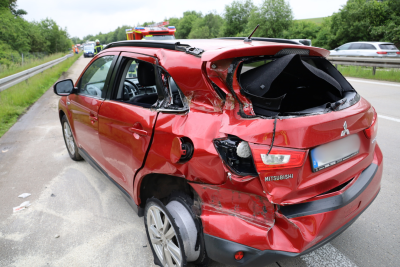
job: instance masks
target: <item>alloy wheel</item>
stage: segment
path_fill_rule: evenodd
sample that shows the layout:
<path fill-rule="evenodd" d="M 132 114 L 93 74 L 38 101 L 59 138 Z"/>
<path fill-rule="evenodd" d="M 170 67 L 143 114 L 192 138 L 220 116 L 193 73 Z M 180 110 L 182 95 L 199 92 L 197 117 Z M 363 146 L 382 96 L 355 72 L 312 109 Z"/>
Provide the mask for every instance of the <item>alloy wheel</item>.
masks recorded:
<path fill-rule="evenodd" d="M 75 145 L 73 137 L 69 124 L 66 122 L 64 122 L 64 136 L 65 142 L 70 153 L 73 155 L 75 154 Z"/>
<path fill-rule="evenodd" d="M 182 266 L 182 255 L 178 240 L 177 239 L 176 232 L 167 215 L 158 207 L 153 205 L 149 209 L 147 213 L 147 222 L 150 239 L 152 246 L 160 261 L 164 267 L 178 267 Z"/>

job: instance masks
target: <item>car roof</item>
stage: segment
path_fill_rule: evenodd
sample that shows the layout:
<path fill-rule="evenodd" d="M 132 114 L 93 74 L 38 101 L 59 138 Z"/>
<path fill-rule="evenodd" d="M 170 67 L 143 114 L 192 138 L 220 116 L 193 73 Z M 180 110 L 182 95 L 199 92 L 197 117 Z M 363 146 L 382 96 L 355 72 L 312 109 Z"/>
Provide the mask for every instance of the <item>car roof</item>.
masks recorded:
<path fill-rule="evenodd" d="M 356 42 L 348 42 L 351 43 L 363 43 L 378 44 L 392 44 L 394 43 L 386 42 L 371 41 L 358 41 Z"/>
<path fill-rule="evenodd" d="M 155 48 L 175 49 L 175 45 L 187 45 L 200 48 L 206 51 L 211 50 L 223 48 L 237 44 L 242 44 L 245 37 L 224 37 L 226 38 L 204 39 L 184 39 L 162 40 L 135 40 L 121 41 L 110 43 L 107 48 L 122 46 L 152 47 Z M 258 42 L 275 43 L 283 43 L 299 45 L 297 42 L 285 39 L 271 38 L 252 38 L 252 41 Z"/>
<path fill-rule="evenodd" d="M 304 49 L 312 51 L 313 55 L 327 56 L 330 52 L 321 48 L 306 46 L 295 41 L 285 39 L 269 38 L 252 38 L 252 43 L 244 42 L 245 37 L 231 37 L 227 38 L 205 39 L 185 39 L 163 40 L 134 40 L 115 42 L 111 43 L 103 49 L 119 47 L 130 47 L 153 48 L 165 49 L 183 51 L 188 47 L 201 49 L 204 52 L 210 52 L 210 53 L 202 53 L 202 59 L 205 54 L 210 54 L 212 52 L 214 54 L 225 53 L 229 50 L 232 52 L 236 51 L 237 52 L 246 50 L 250 50 L 266 48 L 282 49 L 285 48 Z M 193 52 L 188 54 L 194 54 Z M 238 57 L 238 55 L 233 57 Z"/>

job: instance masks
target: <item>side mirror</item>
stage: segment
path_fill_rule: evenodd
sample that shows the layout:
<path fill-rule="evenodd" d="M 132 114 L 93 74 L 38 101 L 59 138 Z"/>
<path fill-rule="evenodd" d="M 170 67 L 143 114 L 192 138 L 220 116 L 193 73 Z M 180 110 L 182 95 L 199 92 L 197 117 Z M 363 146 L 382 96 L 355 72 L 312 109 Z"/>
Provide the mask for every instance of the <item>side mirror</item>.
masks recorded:
<path fill-rule="evenodd" d="M 339 51 L 339 48 L 336 48 L 333 50 L 338 51 Z"/>
<path fill-rule="evenodd" d="M 54 87 L 54 93 L 60 96 L 66 96 L 70 95 L 73 91 L 74 89 L 74 85 L 72 80 L 71 79 L 67 79 L 58 82 L 54 84 L 53 89 Z"/>

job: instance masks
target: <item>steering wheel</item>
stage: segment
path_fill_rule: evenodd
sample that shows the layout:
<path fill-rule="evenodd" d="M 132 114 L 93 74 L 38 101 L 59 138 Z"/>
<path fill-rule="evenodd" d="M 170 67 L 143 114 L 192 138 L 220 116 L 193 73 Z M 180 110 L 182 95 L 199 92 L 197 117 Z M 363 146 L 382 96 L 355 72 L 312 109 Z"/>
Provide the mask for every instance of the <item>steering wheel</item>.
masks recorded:
<path fill-rule="evenodd" d="M 135 90 L 134 89 L 135 93 L 139 92 L 139 89 L 136 84 L 131 81 L 127 80 L 124 81 L 127 82 L 133 86 Z"/>
<path fill-rule="evenodd" d="M 135 90 L 129 86 L 130 85 L 124 83 L 123 90 L 123 96 L 124 100 L 129 100 L 135 96 L 136 94 L 135 95 Z"/>

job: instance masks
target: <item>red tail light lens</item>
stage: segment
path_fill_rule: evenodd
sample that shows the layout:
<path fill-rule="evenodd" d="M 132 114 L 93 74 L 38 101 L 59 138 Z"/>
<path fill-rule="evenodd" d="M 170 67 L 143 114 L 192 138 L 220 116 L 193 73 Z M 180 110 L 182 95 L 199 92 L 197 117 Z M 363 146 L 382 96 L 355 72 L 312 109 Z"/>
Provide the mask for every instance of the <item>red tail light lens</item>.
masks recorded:
<path fill-rule="evenodd" d="M 376 137 L 377 133 L 378 124 L 377 123 L 377 117 L 378 117 L 376 112 L 374 108 L 374 114 L 373 119 L 371 125 L 371 126 L 364 130 L 364 132 L 365 136 L 369 139 L 374 139 Z"/>
<path fill-rule="evenodd" d="M 377 54 L 387 54 L 387 52 L 382 51 L 378 51 Z"/>
<path fill-rule="evenodd" d="M 273 147 L 269 155 L 267 155 L 270 146 L 264 145 L 250 144 L 253 156 L 257 171 L 262 171 L 275 169 L 292 168 L 301 167 L 304 163 L 307 154 L 307 150 L 302 150 L 292 149 L 277 147 Z"/>
<path fill-rule="evenodd" d="M 397 52 L 395 53 L 400 55 L 400 52 Z"/>

